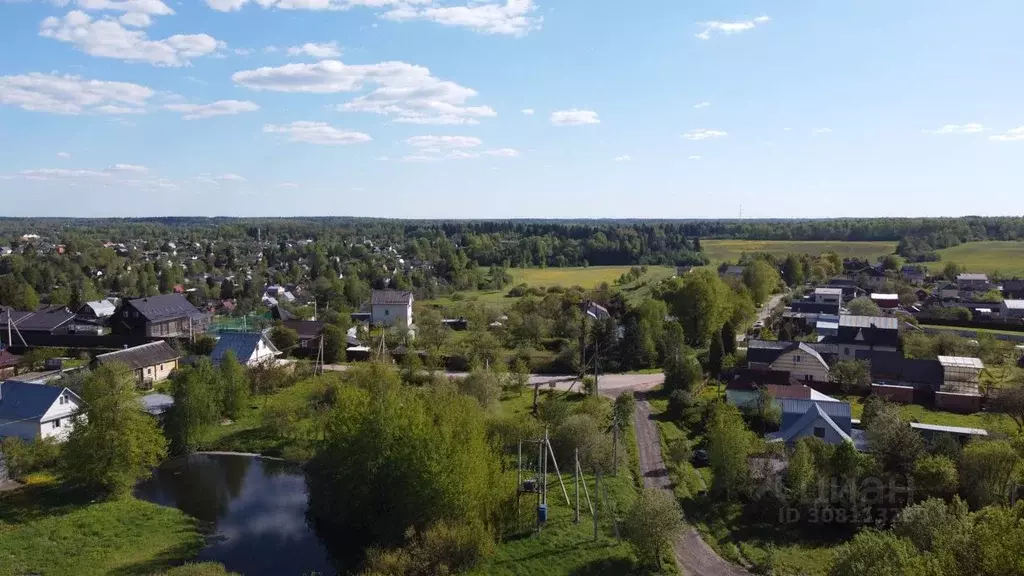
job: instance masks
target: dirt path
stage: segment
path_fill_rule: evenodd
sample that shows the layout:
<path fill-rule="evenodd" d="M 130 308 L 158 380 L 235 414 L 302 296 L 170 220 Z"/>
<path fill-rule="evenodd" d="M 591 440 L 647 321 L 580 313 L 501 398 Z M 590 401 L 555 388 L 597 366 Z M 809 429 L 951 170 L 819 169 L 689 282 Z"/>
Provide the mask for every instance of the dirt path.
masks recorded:
<path fill-rule="evenodd" d="M 635 417 L 635 426 L 639 452 L 640 468 L 646 487 L 672 491 L 672 483 L 662 457 L 658 428 L 652 417 L 650 405 L 641 394 L 637 394 Z M 694 528 L 688 525 L 674 544 L 675 558 L 683 576 L 750 576 L 750 573 L 722 559 L 702 539 Z"/>

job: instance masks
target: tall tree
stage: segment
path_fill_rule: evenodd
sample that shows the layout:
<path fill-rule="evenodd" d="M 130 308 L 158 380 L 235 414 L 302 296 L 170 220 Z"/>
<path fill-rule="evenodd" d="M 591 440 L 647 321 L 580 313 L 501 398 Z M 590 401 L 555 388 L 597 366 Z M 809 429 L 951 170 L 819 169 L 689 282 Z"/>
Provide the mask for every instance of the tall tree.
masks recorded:
<path fill-rule="evenodd" d="M 624 521 L 624 535 L 640 561 L 644 565 L 661 567 L 663 553 L 671 549 L 671 544 L 683 528 L 683 518 L 678 502 L 671 493 L 661 489 L 648 488 L 642 491 L 627 514 Z"/>
<path fill-rule="evenodd" d="M 779 275 L 777 270 L 773 266 L 763 259 L 758 259 L 745 267 L 743 274 L 743 279 L 744 283 L 749 289 L 755 305 L 759 305 L 763 304 L 777 287 L 779 282 Z"/>
<path fill-rule="evenodd" d="M 244 368 L 238 361 L 233 350 L 228 352 L 224 356 L 218 369 L 219 373 L 221 396 L 221 412 L 225 417 L 235 420 L 241 415 L 248 401 L 250 388 L 249 380 Z"/>
<path fill-rule="evenodd" d="M 83 410 L 74 420 L 73 427 L 63 448 L 63 462 L 64 474 L 70 481 L 95 489 L 103 490 L 115 497 L 128 497 L 137 482 L 149 476 L 154 468 L 167 454 L 167 443 L 154 420 L 144 409 L 138 399 L 134 374 L 127 367 L 117 364 L 106 364 L 91 373 L 83 382 L 82 396 L 85 406 Z"/>
<path fill-rule="evenodd" d="M 794 287 L 803 284 L 804 280 L 804 275 L 803 264 L 798 256 L 794 254 L 789 254 L 783 264 L 783 278 L 789 287 Z"/>
<path fill-rule="evenodd" d="M 682 279 L 675 279 L 664 295 L 672 313 L 678 318 L 688 343 L 695 347 L 706 347 L 713 334 L 718 331 L 730 316 L 730 291 L 714 271 L 709 269 L 699 269 L 692 271 Z"/>
<path fill-rule="evenodd" d="M 718 331 L 714 335 L 711 342 L 708 359 L 708 371 L 713 378 L 717 378 L 721 375 L 723 359 L 725 354 L 722 332 Z"/>
<path fill-rule="evenodd" d="M 174 403 L 167 415 L 167 432 L 170 439 L 172 452 L 178 454 L 186 453 L 195 449 L 204 429 L 217 421 L 222 399 L 219 386 L 218 375 L 208 360 L 203 358 L 193 367 L 186 367 L 177 371 L 172 379 L 172 395 Z"/>
<path fill-rule="evenodd" d="M 960 465 L 960 473 L 962 488 L 969 502 L 977 508 L 992 504 L 1003 504 L 1007 502 L 1010 494 L 1010 488 L 1019 468 L 1020 457 L 1008 440 L 972 440 L 962 451 Z"/>
<path fill-rule="evenodd" d="M 746 426 L 738 410 L 733 406 L 723 403 L 717 403 L 712 410 L 707 434 L 709 458 L 713 474 L 712 492 L 717 498 L 727 501 L 744 492 L 749 485 L 750 475 L 748 459 L 757 444 L 753 434 Z"/>

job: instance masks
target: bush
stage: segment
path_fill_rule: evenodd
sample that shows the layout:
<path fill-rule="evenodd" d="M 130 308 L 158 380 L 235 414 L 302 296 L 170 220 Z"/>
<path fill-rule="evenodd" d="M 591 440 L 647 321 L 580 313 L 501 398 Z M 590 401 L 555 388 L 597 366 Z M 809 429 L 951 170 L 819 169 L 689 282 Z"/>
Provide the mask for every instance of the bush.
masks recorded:
<path fill-rule="evenodd" d="M 4 438 L 0 443 L 0 451 L 6 458 L 10 476 L 16 478 L 21 478 L 31 474 L 57 468 L 60 462 L 60 446 L 54 439 L 36 439 L 29 442 L 14 436 Z"/>
<path fill-rule="evenodd" d="M 678 503 L 671 493 L 660 489 L 647 488 L 640 494 L 624 520 L 624 536 L 631 546 L 640 562 L 646 565 L 657 565 L 660 569 L 662 553 L 670 549 L 671 543 L 683 527 L 682 514 Z"/>
<path fill-rule="evenodd" d="M 591 452 L 596 446 L 602 433 L 601 426 L 594 418 L 585 414 L 578 414 L 567 417 L 561 425 L 556 428 L 551 438 L 552 446 L 559 461 L 564 463 L 573 461 L 574 451 L 578 449 L 581 462 L 585 461 L 589 462 L 592 458 Z M 564 469 L 569 465 L 563 464 Z"/>
<path fill-rule="evenodd" d="M 619 423 L 622 428 L 627 429 L 633 424 L 636 402 L 635 397 L 633 392 L 626 392 L 619 395 L 615 401 L 613 411 L 615 418 Z"/>
<path fill-rule="evenodd" d="M 567 401 L 559 396 L 549 394 L 545 398 L 539 405 L 538 410 L 538 416 L 541 421 L 548 426 L 553 428 L 557 427 L 569 416 L 571 407 Z"/>
<path fill-rule="evenodd" d="M 695 400 L 693 394 L 685 390 L 675 390 L 669 396 L 667 409 L 667 413 L 670 419 L 677 422 L 682 420 L 690 409 L 695 405 Z"/>
<path fill-rule="evenodd" d="M 472 372 L 464 378 L 456 380 L 456 386 L 460 393 L 467 395 L 477 400 L 483 408 L 487 408 L 492 406 L 500 400 L 501 392 L 501 387 L 497 376 L 491 372 L 477 370 Z"/>
<path fill-rule="evenodd" d="M 386 550 L 374 549 L 369 552 L 364 574 L 368 576 L 429 576 L 462 573 L 469 570 L 493 552 L 494 544 L 490 534 L 480 526 L 442 522 L 432 526 L 422 533 L 411 530 L 405 546 L 398 549 Z"/>
<path fill-rule="evenodd" d="M 520 284 L 513 287 L 508 291 L 508 296 L 516 298 L 526 295 L 528 288 L 527 284 Z"/>
<path fill-rule="evenodd" d="M 668 446 L 668 453 L 670 461 L 677 465 L 690 461 L 693 456 L 693 449 L 690 441 L 686 438 L 673 438 L 667 442 Z"/>

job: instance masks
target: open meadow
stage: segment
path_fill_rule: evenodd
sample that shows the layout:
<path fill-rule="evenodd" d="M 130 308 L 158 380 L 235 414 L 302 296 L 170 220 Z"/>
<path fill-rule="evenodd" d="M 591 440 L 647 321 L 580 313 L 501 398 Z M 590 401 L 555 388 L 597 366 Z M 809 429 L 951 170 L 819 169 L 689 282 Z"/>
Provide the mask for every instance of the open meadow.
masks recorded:
<path fill-rule="evenodd" d="M 941 257 L 941 261 L 929 263 L 928 268 L 931 273 L 940 273 L 947 262 L 953 262 L 962 266 L 969 272 L 992 274 L 997 271 L 1000 276 L 1024 276 L 1024 241 L 986 241 L 984 242 L 971 242 L 938 251 Z"/>
<path fill-rule="evenodd" d="M 744 252 L 767 252 L 777 256 L 785 256 L 791 253 L 799 254 L 804 253 L 816 256 L 833 250 L 842 258 L 853 257 L 875 261 L 878 257 L 893 253 L 896 247 L 896 242 L 857 242 L 835 241 L 782 241 L 730 240 L 701 240 L 702 249 L 714 266 L 726 261 L 737 262 Z"/>

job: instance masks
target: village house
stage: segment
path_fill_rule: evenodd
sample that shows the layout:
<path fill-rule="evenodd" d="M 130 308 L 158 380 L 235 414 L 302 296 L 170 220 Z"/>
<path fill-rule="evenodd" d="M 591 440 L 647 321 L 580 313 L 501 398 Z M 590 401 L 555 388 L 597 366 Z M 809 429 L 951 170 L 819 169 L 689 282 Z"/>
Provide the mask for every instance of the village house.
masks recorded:
<path fill-rule="evenodd" d="M 899 296 L 896 294 L 874 293 L 871 296 L 871 300 L 883 310 L 890 310 L 898 308 L 899 304 Z"/>
<path fill-rule="evenodd" d="M 791 342 L 786 348 L 782 349 L 778 355 L 769 367 L 772 372 L 788 372 L 792 379 L 801 382 L 829 382 L 829 365 L 821 355 L 807 344 L 802 342 Z"/>
<path fill-rule="evenodd" d="M 956 282 L 959 290 L 976 292 L 981 291 L 986 291 L 991 289 L 991 284 L 986 274 L 968 273 L 957 275 Z"/>
<path fill-rule="evenodd" d="M 413 293 L 409 291 L 387 290 L 372 290 L 370 306 L 371 305 L 370 317 L 372 325 L 396 326 L 402 328 L 407 328 L 413 324 Z"/>
<path fill-rule="evenodd" d="M 870 266 L 866 266 L 847 275 L 849 279 L 855 281 L 858 285 L 871 290 L 879 290 L 884 288 L 889 279 L 883 271 L 876 267 Z"/>
<path fill-rule="evenodd" d="M 1024 318 L 1024 300 L 1004 300 L 1000 305 L 1000 316 L 1005 319 L 1019 319 Z"/>
<path fill-rule="evenodd" d="M 1002 281 L 1001 290 L 1005 299 L 1024 299 L 1024 280 L 1018 279 L 1010 279 Z"/>
<path fill-rule="evenodd" d="M 901 270 L 901 275 L 906 282 L 916 286 L 923 285 L 926 279 L 926 272 L 921 266 L 911 266 L 903 266 Z"/>
<path fill-rule="evenodd" d="M 68 388 L 9 380 L 0 383 L 0 437 L 13 436 L 28 440 L 40 438 L 53 438 L 60 441 L 65 439 L 71 428 L 74 416 L 83 406 L 82 399 Z"/>
<path fill-rule="evenodd" d="M 197 333 L 205 332 L 209 321 L 209 316 L 201 312 L 181 294 L 168 294 L 164 295 L 127 300 L 121 305 L 112 317 L 111 325 L 114 333 L 132 336 L 152 338 L 185 338 Z"/>
<path fill-rule="evenodd" d="M 144 389 L 151 389 L 153 384 L 168 379 L 173 371 L 177 369 L 181 355 L 164 340 L 154 342 L 114 352 L 98 355 L 94 361 L 97 366 L 118 363 L 124 364 L 134 372 L 137 386 Z"/>
<path fill-rule="evenodd" d="M 233 352 L 238 362 L 245 366 L 254 367 L 272 363 L 281 353 L 264 332 L 249 333 L 245 332 L 227 332 L 221 334 L 211 355 L 212 364 L 218 367 L 229 351 Z"/>
<path fill-rule="evenodd" d="M 0 379 L 14 377 L 22 360 L 20 356 L 17 356 L 4 349 L 0 349 Z"/>
<path fill-rule="evenodd" d="M 795 444 L 799 439 L 806 437 L 815 437 L 831 445 L 837 445 L 843 442 L 849 442 L 860 450 L 865 449 L 865 442 L 856 439 L 852 426 L 852 411 L 849 403 L 832 400 L 828 401 L 783 398 L 780 401 L 782 412 L 780 431 L 767 435 L 770 442 L 783 442 L 789 445 Z"/>
<path fill-rule="evenodd" d="M 724 279 L 738 281 L 742 280 L 745 268 L 744 266 L 730 265 L 720 271 L 720 276 Z"/>
<path fill-rule="evenodd" d="M 957 284 L 950 282 L 946 282 L 937 286 L 936 291 L 936 295 L 940 301 L 945 301 L 959 298 L 960 294 Z"/>
<path fill-rule="evenodd" d="M 843 294 L 842 288 L 834 287 L 819 287 L 814 290 L 812 301 L 818 304 L 838 305 L 842 302 Z"/>
<path fill-rule="evenodd" d="M 840 315 L 839 320 L 839 327 L 838 334 L 830 341 L 836 345 L 841 359 L 854 359 L 858 350 L 874 350 L 897 351 L 899 344 L 899 321 L 896 317 L 880 316 L 870 316 Z"/>

